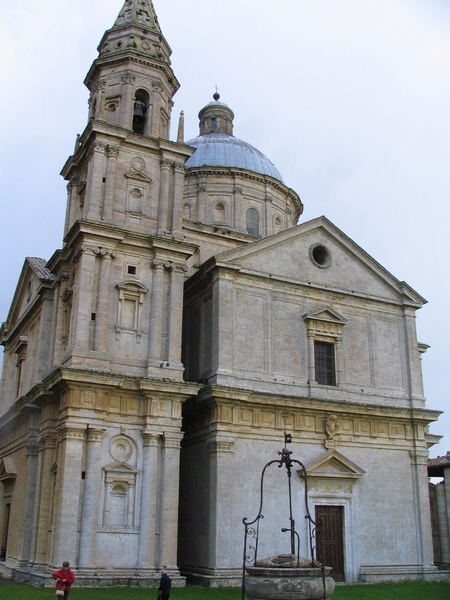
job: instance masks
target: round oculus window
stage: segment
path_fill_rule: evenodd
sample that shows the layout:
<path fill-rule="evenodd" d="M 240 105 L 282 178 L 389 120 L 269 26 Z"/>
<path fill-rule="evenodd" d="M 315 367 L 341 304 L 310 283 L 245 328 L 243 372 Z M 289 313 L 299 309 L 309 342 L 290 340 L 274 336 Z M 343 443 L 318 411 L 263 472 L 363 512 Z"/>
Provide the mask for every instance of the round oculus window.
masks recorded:
<path fill-rule="evenodd" d="M 316 243 L 310 247 L 309 252 L 309 256 L 312 262 L 316 267 L 324 269 L 329 267 L 331 264 L 331 253 L 324 245 L 320 243 Z"/>

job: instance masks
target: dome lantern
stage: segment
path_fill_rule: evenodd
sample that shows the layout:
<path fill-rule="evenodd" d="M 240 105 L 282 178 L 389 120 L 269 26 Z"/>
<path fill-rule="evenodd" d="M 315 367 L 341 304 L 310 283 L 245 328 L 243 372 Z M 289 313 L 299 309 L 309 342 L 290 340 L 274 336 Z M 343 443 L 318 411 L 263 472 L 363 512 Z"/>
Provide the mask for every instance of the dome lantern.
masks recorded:
<path fill-rule="evenodd" d="M 246 142 L 241 140 L 233 135 L 233 125 L 234 113 L 228 105 L 219 101 L 220 95 L 215 92 L 214 99 L 199 111 L 200 129 L 200 135 L 188 141 L 188 145 L 193 146 L 196 150 L 185 164 L 188 169 L 198 167 L 223 167 L 243 169 L 272 177 L 283 182 L 282 176 L 270 160 L 261 152 Z"/>
<path fill-rule="evenodd" d="M 211 133 L 224 133 L 229 135 L 233 135 L 233 125 L 234 113 L 227 105 L 219 101 L 220 95 L 216 92 L 214 95 L 214 100 L 201 109 L 198 115 L 200 120 L 200 135 Z"/>

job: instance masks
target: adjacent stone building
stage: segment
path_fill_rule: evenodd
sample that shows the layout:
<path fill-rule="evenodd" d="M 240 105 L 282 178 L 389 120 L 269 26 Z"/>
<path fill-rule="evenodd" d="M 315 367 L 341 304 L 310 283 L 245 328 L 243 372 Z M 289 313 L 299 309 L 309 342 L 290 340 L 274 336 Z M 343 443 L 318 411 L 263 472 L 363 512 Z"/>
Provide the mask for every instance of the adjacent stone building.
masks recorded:
<path fill-rule="evenodd" d="M 427 428 L 440 414 L 425 407 L 420 359 L 427 346 L 416 341 L 415 313 L 426 301 L 405 283 L 396 279 L 325 217 L 298 224 L 303 208 L 299 195 L 285 184 L 279 172 L 262 153 L 233 135 L 233 111 L 217 96 L 200 111 L 200 136 L 184 143 L 181 117 L 177 142 L 169 139 L 172 99 L 179 85 L 170 63 L 170 51 L 150 0 L 127 0 L 112 28 L 105 33 L 85 81 L 90 93 L 88 123 L 61 173 L 69 183 L 63 247 L 48 260 L 27 258 L 0 338 L 5 350 L 0 399 L 0 538 L 5 550 L 4 572 L 36 581 L 66 559 L 77 569 L 78 582 L 154 581 L 162 564 L 177 578 L 179 574 L 212 585 L 238 584 L 242 565 L 243 518 L 257 512 L 260 470 L 281 448 L 285 425 L 293 436 L 292 452 L 306 465 L 310 476 L 309 510 L 324 521 L 326 559 L 336 578 L 350 582 L 434 577 L 427 471 L 428 447 L 436 441 Z M 286 551 L 279 482 L 276 474 L 266 499 L 275 517 L 259 552 Z M 301 540 L 306 534 L 301 502 L 294 504 Z M 292 484 L 297 499 L 304 484 L 297 472 Z"/>
<path fill-rule="evenodd" d="M 438 484 L 430 481 L 429 486 L 432 521 L 432 526 L 434 557 L 435 564 L 448 569 L 450 566 L 450 451 L 444 456 L 439 456 L 435 458 L 428 459 L 428 474 L 430 478 L 439 478 Z"/>

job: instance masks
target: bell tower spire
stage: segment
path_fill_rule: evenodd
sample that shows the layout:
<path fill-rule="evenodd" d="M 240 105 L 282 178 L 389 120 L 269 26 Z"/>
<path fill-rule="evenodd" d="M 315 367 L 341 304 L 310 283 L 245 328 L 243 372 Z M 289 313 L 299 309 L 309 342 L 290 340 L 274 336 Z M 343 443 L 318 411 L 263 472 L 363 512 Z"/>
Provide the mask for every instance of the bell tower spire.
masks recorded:
<path fill-rule="evenodd" d="M 118 16 L 114 25 L 114 28 L 133 22 L 143 26 L 147 28 L 156 29 L 161 33 L 159 26 L 157 17 L 151 0 L 126 0 L 123 7 Z"/>
<path fill-rule="evenodd" d="M 89 119 L 98 120 L 130 130 L 140 135 L 165 139 L 169 139 L 171 110 L 173 103 L 172 98 L 180 86 L 172 70 L 170 60 L 171 50 L 163 35 L 151 0 L 126 0 L 112 28 L 106 31 L 98 47 L 99 56 L 92 65 L 85 79 L 85 84 L 91 92 L 89 103 Z"/>

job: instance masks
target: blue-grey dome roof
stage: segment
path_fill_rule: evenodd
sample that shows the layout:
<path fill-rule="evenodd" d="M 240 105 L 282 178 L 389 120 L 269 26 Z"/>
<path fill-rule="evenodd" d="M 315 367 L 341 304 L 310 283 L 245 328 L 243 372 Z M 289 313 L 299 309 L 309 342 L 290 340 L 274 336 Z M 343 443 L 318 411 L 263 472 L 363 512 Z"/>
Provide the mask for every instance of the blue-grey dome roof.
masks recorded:
<path fill-rule="evenodd" d="M 220 167 L 232 167 L 244 169 L 269 176 L 283 182 L 282 176 L 270 160 L 258 150 L 249 144 L 229 134 L 221 132 L 210 132 L 199 136 L 187 142 L 187 144 L 196 148 L 195 151 L 185 164 L 186 168 L 190 168 L 207 166 Z"/>

